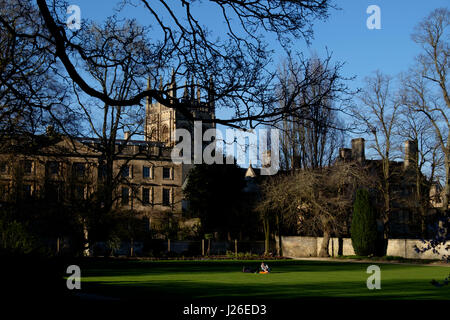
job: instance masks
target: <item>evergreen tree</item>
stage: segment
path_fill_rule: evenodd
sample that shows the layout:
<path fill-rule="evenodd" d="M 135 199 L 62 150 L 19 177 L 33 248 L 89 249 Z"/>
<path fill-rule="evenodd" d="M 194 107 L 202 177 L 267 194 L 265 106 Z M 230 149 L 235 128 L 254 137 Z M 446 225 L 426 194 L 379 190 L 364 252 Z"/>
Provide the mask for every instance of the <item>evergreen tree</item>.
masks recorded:
<path fill-rule="evenodd" d="M 244 172 L 235 164 L 201 164 L 195 166 L 189 173 L 187 184 L 183 190 L 187 200 L 189 201 L 189 209 L 191 216 L 200 218 L 203 233 L 219 232 L 223 235 L 227 235 L 237 237 L 240 232 L 248 234 L 250 225 L 247 223 L 249 216 L 243 206 L 245 202 L 243 189 L 245 185 Z M 256 222 L 251 225 L 256 226 Z"/>
<path fill-rule="evenodd" d="M 368 191 L 360 188 L 357 192 L 353 207 L 353 214 L 351 228 L 351 237 L 354 250 L 357 255 L 366 256 L 373 254 L 375 254 L 376 250 L 377 228 L 376 223 L 375 210 L 370 200 Z"/>

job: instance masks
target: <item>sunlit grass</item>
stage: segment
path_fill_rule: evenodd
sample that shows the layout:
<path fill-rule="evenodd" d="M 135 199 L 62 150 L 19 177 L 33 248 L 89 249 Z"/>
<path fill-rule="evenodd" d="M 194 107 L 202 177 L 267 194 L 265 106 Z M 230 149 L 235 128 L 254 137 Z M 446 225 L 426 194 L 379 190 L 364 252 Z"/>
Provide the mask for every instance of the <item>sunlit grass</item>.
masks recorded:
<path fill-rule="evenodd" d="M 245 265 L 258 266 L 261 261 L 111 261 L 104 262 L 88 261 L 82 265 L 82 292 L 124 299 L 144 299 L 153 297 L 177 299 L 190 298 L 231 298 L 236 297 L 278 299 L 309 298 L 346 298 L 369 299 L 450 299 L 450 285 L 438 288 L 429 283 L 433 279 L 441 281 L 450 274 L 450 267 L 429 266 L 381 264 L 381 290 L 368 290 L 366 284 L 369 275 L 365 271 L 370 264 L 305 261 L 274 261 L 269 263 L 273 272 L 267 275 L 243 273 L 241 268 Z"/>

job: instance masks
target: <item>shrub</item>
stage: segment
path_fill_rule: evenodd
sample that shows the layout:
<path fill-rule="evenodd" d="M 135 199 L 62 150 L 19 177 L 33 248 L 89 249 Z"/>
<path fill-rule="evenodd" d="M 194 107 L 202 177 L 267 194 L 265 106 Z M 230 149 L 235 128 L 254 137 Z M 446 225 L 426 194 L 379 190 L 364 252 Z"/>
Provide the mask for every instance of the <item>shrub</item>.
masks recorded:
<path fill-rule="evenodd" d="M 115 252 L 119 250 L 121 246 L 121 240 L 118 236 L 114 235 L 112 235 L 107 241 L 106 243 L 108 251 L 110 251 L 107 253 L 111 256 L 115 254 Z"/>
<path fill-rule="evenodd" d="M 353 214 L 351 228 L 351 234 L 352 244 L 356 255 L 366 256 L 375 254 L 376 250 L 377 230 L 375 210 L 370 200 L 368 191 L 360 188 L 357 192 L 353 207 Z"/>
<path fill-rule="evenodd" d="M 0 221 L 0 244 L 2 251 L 17 254 L 29 254 L 35 249 L 35 245 L 33 237 L 28 233 L 24 225 L 14 220 L 10 221 L 5 219 Z"/>

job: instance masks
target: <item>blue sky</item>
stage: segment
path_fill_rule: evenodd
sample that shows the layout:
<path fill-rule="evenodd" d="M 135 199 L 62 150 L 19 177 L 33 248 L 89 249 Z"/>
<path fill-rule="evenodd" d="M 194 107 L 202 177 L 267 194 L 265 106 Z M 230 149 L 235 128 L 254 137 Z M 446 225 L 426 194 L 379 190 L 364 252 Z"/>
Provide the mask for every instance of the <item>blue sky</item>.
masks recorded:
<path fill-rule="evenodd" d="M 341 1 L 343 10 L 333 13 L 326 23 L 319 22 L 315 29 L 315 40 L 311 46 L 320 52 L 327 45 L 334 53 L 334 58 L 346 62 L 345 71 L 349 74 L 357 75 L 357 84 L 367 76 L 378 69 L 385 73 L 395 75 L 411 66 L 414 58 L 421 49 L 412 41 L 410 36 L 416 24 L 424 18 L 435 8 L 448 6 L 448 1 L 438 0 L 423 1 L 387 0 L 383 1 L 377 0 L 370 1 L 360 0 Z M 367 7 L 372 4 L 378 5 L 381 10 L 381 30 L 369 30 L 366 26 L 366 21 L 369 16 L 366 12 Z"/>
<path fill-rule="evenodd" d="M 341 10 L 331 10 L 329 19 L 323 22 L 317 21 L 314 27 L 314 38 L 308 47 L 302 39 L 296 41 L 293 46 L 296 50 L 301 51 L 307 56 L 314 52 L 323 57 L 326 53 L 326 48 L 333 53 L 333 60 L 344 62 L 343 75 L 348 77 L 356 76 L 355 80 L 347 84 L 353 89 L 363 86 L 363 79 L 377 70 L 393 76 L 407 70 L 414 62 L 414 57 L 420 52 L 420 48 L 410 39 L 415 25 L 428 15 L 435 8 L 448 6 L 448 0 L 409 0 L 342 0 L 336 1 Z M 80 6 L 82 18 L 87 18 L 100 22 L 106 17 L 112 14 L 115 1 L 107 0 L 79 0 L 68 2 Z M 208 26 L 215 36 L 221 36 L 225 28 L 218 11 L 214 11 L 207 1 L 201 1 L 192 9 L 202 23 Z M 378 5 L 381 10 L 381 29 L 369 30 L 366 25 L 366 21 L 370 15 L 365 12 L 369 5 Z M 135 18 L 144 25 L 148 21 L 149 13 L 145 8 L 128 8 L 121 14 L 128 18 Z M 268 36 L 266 40 L 269 46 L 275 50 L 275 54 L 273 58 L 275 68 L 277 63 L 283 59 L 284 52 L 272 36 Z"/>
<path fill-rule="evenodd" d="M 448 0 L 370 0 L 343 0 L 335 1 L 342 10 L 331 10 L 329 19 L 324 22 L 319 21 L 315 23 L 314 32 L 314 38 L 309 48 L 302 39 L 296 41 L 293 47 L 307 54 L 315 51 L 322 57 L 325 53 L 325 48 L 333 52 L 333 59 L 346 62 L 344 71 L 347 76 L 356 75 L 358 80 L 351 86 L 359 86 L 364 77 L 379 69 L 385 73 L 393 75 L 405 70 L 413 63 L 414 56 L 419 52 L 419 48 L 411 40 L 410 36 L 415 25 L 430 13 L 435 8 L 448 6 Z M 80 6 L 82 17 L 100 21 L 112 13 L 115 1 L 107 0 L 79 0 L 69 2 Z M 219 37 L 224 29 L 224 25 L 217 17 L 218 12 L 211 11 L 211 6 L 206 1 L 202 1 L 194 8 L 203 23 L 209 27 Z M 366 26 L 366 21 L 369 16 L 366 12 L 368 5 L 378 5 L 381 10 L 381 30 L 369 30 Z M 140 23 L 145 23 L 148 18 L 148 13 L 145 9 L 128 7 L 123 16 L 136 18 Z M 266 39 L 269 45 L 277 50 L 274 59 L 275 64 L 283 57 L 283 52 L 271 36 Z"/>

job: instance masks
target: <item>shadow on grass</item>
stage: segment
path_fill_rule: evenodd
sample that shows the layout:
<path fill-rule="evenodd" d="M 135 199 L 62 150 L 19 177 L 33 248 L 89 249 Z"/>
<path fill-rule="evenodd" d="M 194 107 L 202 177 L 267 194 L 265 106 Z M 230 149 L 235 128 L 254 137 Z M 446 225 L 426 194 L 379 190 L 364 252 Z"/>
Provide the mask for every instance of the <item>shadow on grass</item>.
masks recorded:
<path fill-rule="evenodd" d="M 300 284 L 245 284 L 247 285 L 218 282 L 210 282 L 206 283 L 186 280 L 175 280 L 173 281 L 154 281 L 145 283 L 141 282 L 118 281 L 113 283 L 83 283 L 83 291 L 85 291 L 126 300 L 159 299 L 185 300 L 186 298 L 203 299 L 214 299 L 221 300 L 241 298 L 258 300 L 299 299 L 330 299 L 335 298 L 342 299 L 347 298 L 364 300 L 369 299 L 400 299 L 412 300 L 419 299 L 450 299 L 450 288 L 435 288 L 428 284 L 409 281 L 384 281 L 382 290 L 368 290 L 363 283 L 358 281 L 325 283 L 321 285 L 304 283 Z"/>
<path fill-rule="evenodd" d="M 183 265 L 159 267 L 151 270 L 144 269 L 122 270 L 91 270 L 92 279 L 83 283 L 83 289 L 89 292 L 126 299 L 168 298 L 172 299 L 199 298 L 234 298 L 238 297 L 263 299 L 330 298 L 375 299 L 450 299 L 450 286 L 439 288 L 433 287 L 427 279 L 427 275 L 415 281 L 409 278 L 396 279 L 396 274 L 392 274 L 382 281 L 382 290 L 368 290 L 366 286 L 366 280 L 368 276 L 365 272 L 365 266 L 352 264 L 308 264 L 278 266 L 281 270 L 268 275 L 250 274 L 244 274 L 236 271 L 237 265 L 219 266 L 185 266 L 183 270 L 178 269 Z M 382 267 L 385 272 L 391 270 L 402 273 L 407 272 L 408 267 L 390 265 Z M 413 272 L 422 272 L 413 268 Z M 158 278 L 161 274 L 164 279 Z"/>

